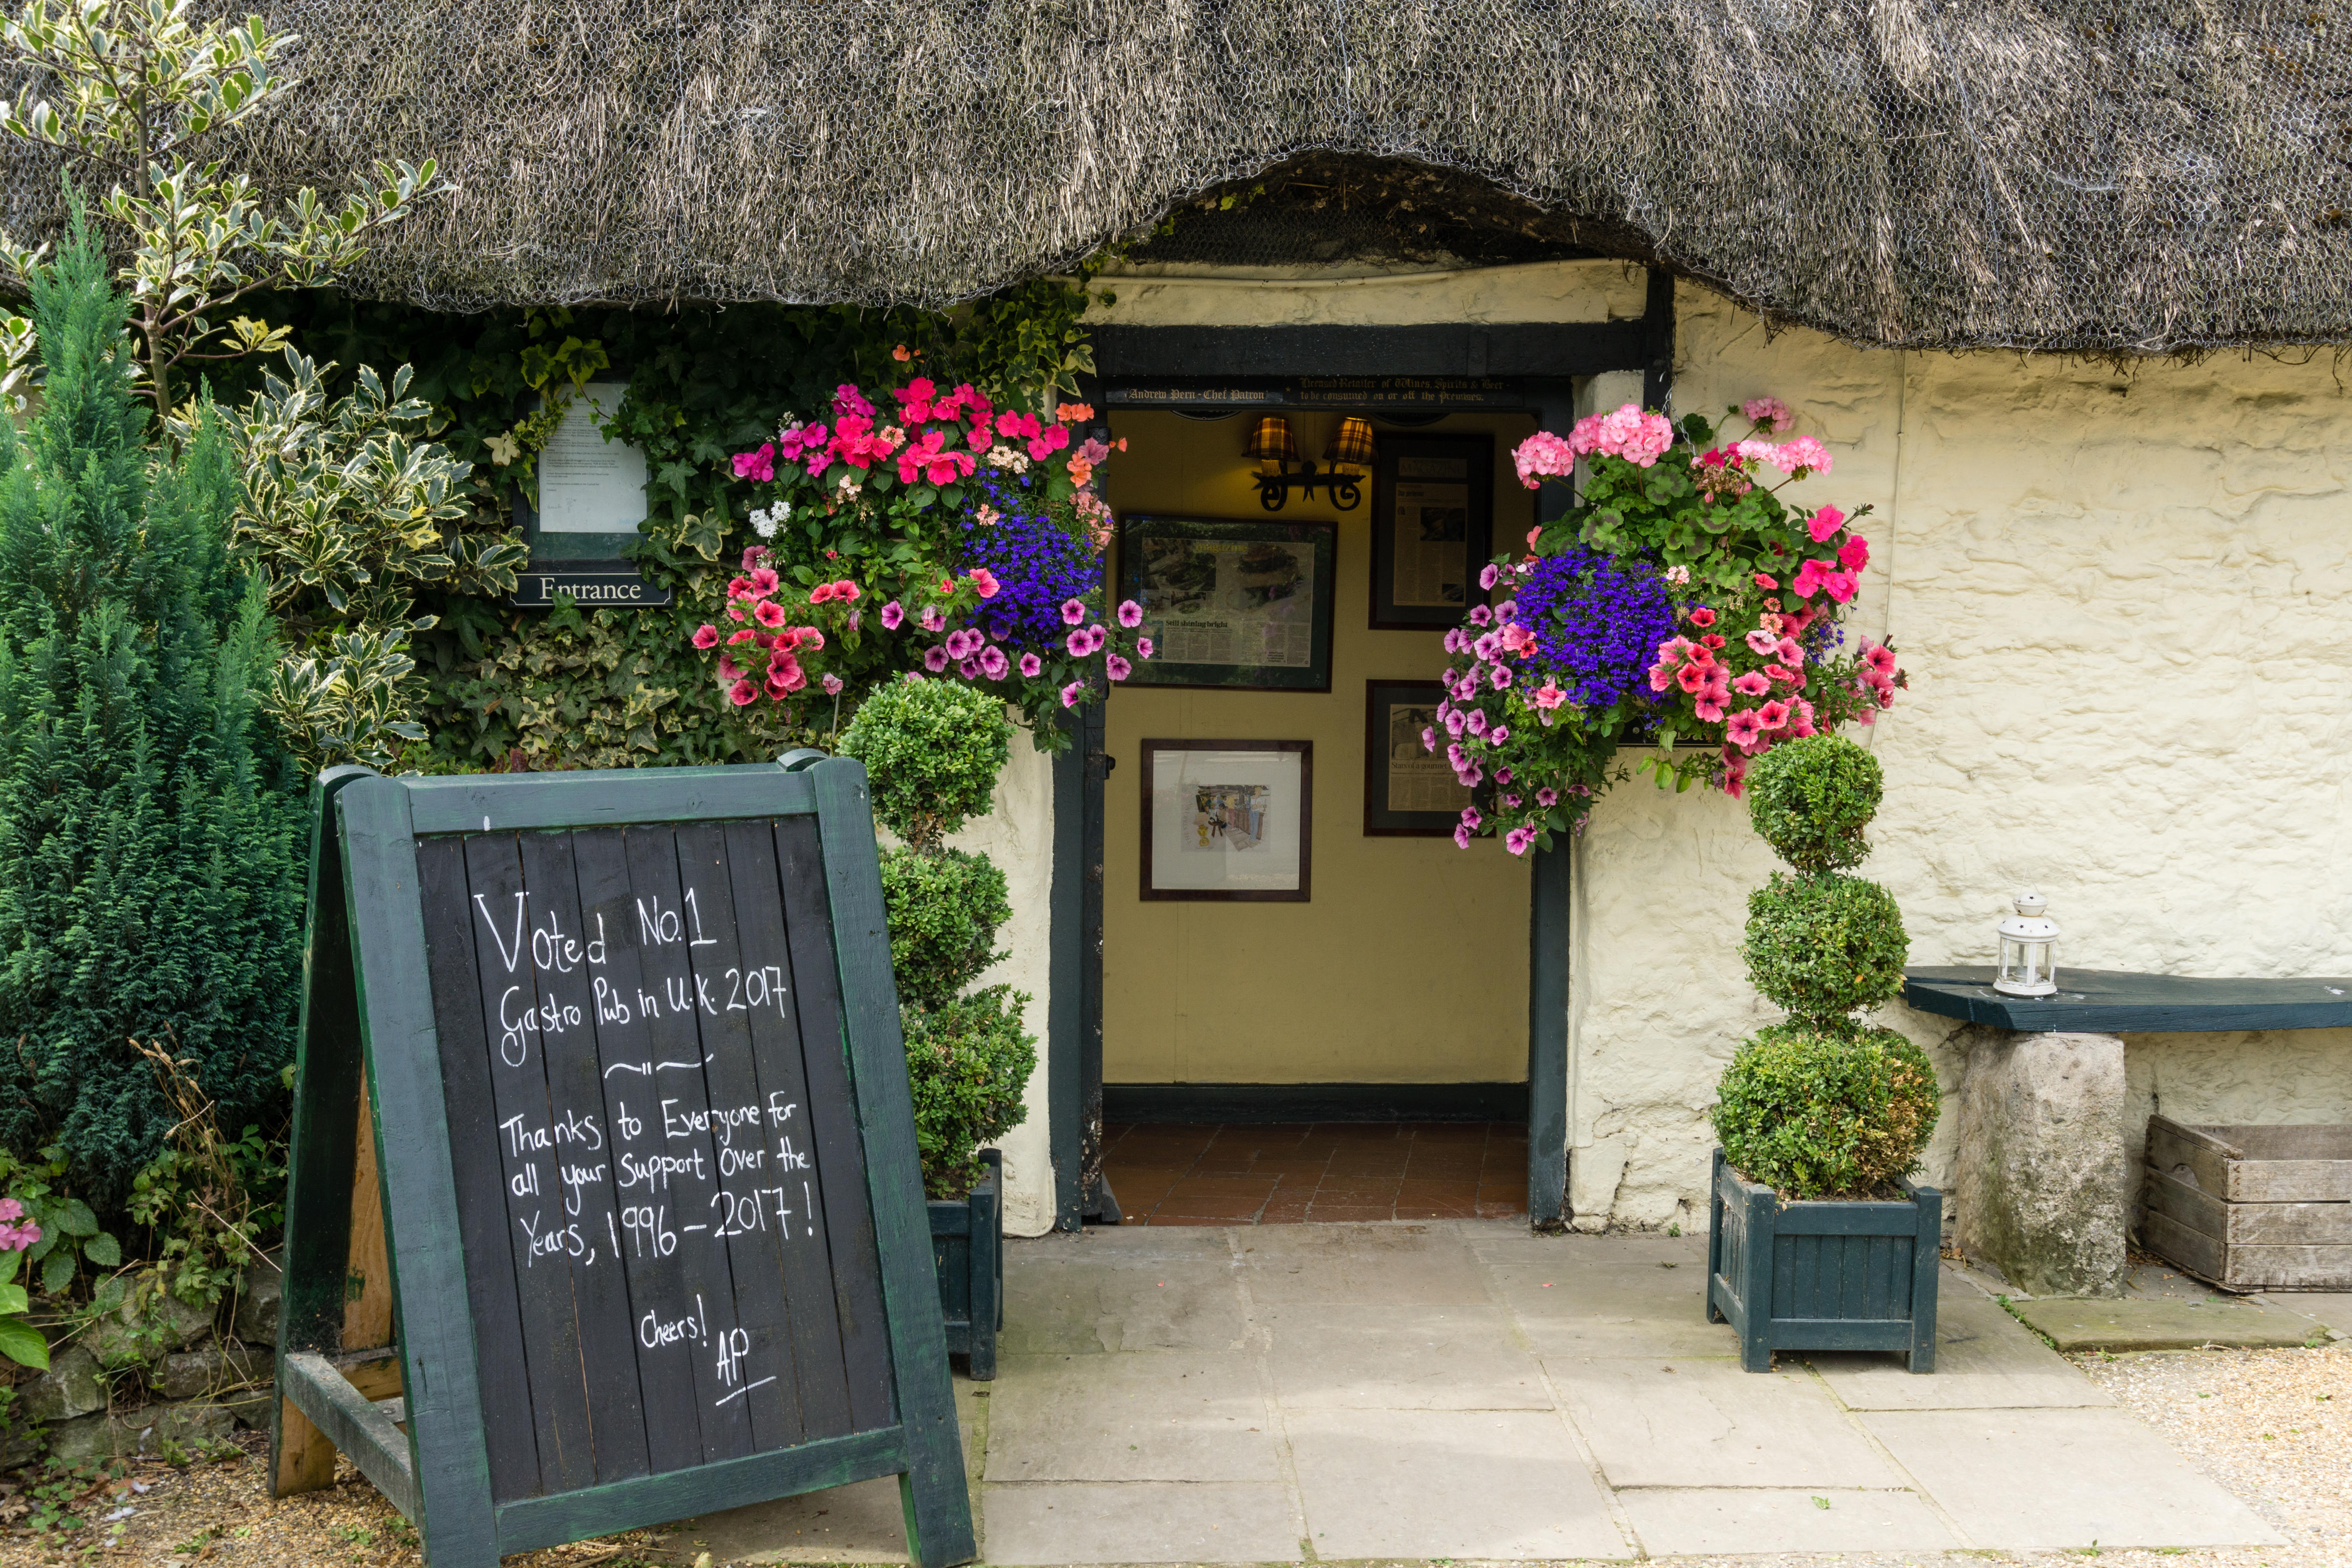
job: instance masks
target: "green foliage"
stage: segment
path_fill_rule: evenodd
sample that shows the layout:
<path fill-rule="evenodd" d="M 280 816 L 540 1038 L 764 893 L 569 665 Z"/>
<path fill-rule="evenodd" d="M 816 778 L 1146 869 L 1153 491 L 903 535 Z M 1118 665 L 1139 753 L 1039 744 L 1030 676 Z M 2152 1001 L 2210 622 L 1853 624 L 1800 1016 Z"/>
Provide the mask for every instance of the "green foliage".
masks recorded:
<path fill-rule="evenodd" d="M 414 595 L 424 583 L 477 595 L 511 593 L 527 552 L 511 531 L 467 531 L 458 489 L 471 468 L 424 436 L 431 405 L 408 395 L 414 370 L 401 366 L 388 390 L 372 367 L 361 367 L 353 393 L 331 398 L 325 377 L 333 371 L 288 348 L 286 378 L 270 375 L 231 422 L 245 487 L 233 537 L 242 558 L 257 565 L 268 582 L 270 606 L 291 647 L 274 672 L 262 700 L 307 773 L 348 762 L 389 769 L 404 742 L 426 737 L 413 717 L 409 636 L 434 626 L 436 617 L 415 615 Z"/>
<path fill-rule="evenodd" d="M 867 697 L 842 737 L 841 752 L 866 763 L 876 817 L 911 847 L 927 849 L 955 832 L 967 819 L 987 812 L 996 780 L 1007 760 L 1013 728 L 1000 700 L 977 688 L 946 680 L 910 679 L 883 685 Z"/>
<path fill-rule="evenodd" d="M 46 1371 L 49 1363 L 47 1345 L 44 1336 L 24 1319 L 30 1306 L 26 1287 L 15 1281 L 26 1257 L 22 1249 L 0 1249 L 0 1354 L 20 1365 Z M 0 1405 L 0 1414 L 5 1414 L 5 1405 Z"/>
<path fill-rule="evenodd" d="M 1005 875 L 985 857 L 950 849 L 895 848 L 882 856 L 881 871 L 895 977 L 900 1001 L 924 1007 L 942 1007 L 1004 953 L 992 949 L 994 934 L 1011 915 Z"/>
<path fill-rule="evenodd" d="M 299 774 L 256 713 L 250 694 L 275 659 L 261 587 L 232 569 L 226 542 L 238 478 L 215 419 L 200 417 L 183 453 L 155 459 L 143 443 L 146 417 L 134 399 L 123 302 L 110 293 L 96 247 L 77 234 L 31 289 L 47 373 L 44 400 L 22 436 L 0 419 L 0 1148 L 61 1148 L 74 1190 L 104 1212 L 158 1151 L 173 1117 L 131 1040 L 172 1029 L 210 1095 L 235 1124 L 265 1120 L 284 1094 L 278 1070 L 290 1056 L 299 968 L 302 804 Z"/>
<path fill-rule="evenodd" d="M 67 1189 L 68 1163 L 62 1147 L 50 1146 L 31 1159 L 21 1159 L 0 1148 L 0 1194 L 16 1199 L 42 1234 L 23 1254 L 28 1287 L 37 1280 L 41 1290 L 55 1297 L 68 1295 L 81 1281 L 84 1264 L 93 1270 L 110 1270 L 121 1265 L 123 1254 L 117 1237 L 101 1228 L 89 1205 Z"/>
<path fill-rule="evenodd" d="M 286 1173 L 283 1137 L 265 1138 L 258 1124 L 247 1124 L 234 1141 L 223 1135 L 215 1107 L 191 1074 L 194 1060 L 177 1058 L 159 1044 L 139 1046 L 177 1117 L 163 1151 L 134 1177 L 127 1208 L 131 1219 L 152 1231 L 151 1257 L 157 1281 L 184 1303 L 209 1307 L 218 1302 L 252 1261 L 262 1237 L 280 1226 Z"/>
<path fill-rule="evenodd" d="M 1781 858 L 1801 873 L 1810 874 L 1852 867 L 1868 854 L 1864 830 L 1874 816 L 1883 795 L 1883 776 L 1879 763 L 1869 752 L 1840 735 L 1820 734 L 1780 742 L 1751 764 L 1747 781 L 1751 825 Z"/>
<path fill-rule="evenodd" d="M 1885 889 L 1867 880 L 1833 873 L 1794 877 L 1776 872 L 1768 885 L 1750 893 L 1743 955 L 1757 990 L 1796 1019 L 1824 1024 L 1887 1002 L 1900 993 L 1909 948 L 1896 901 Z"/>
<path fill-rule="evenodd" d="M 982 1174 L 976 1150 L 1020 1124 L 1025 1116 L 1024 1092 L 1036 1064 L 1035 1039 L 1022 1029 L 1023 1010 L 1031 998 L 1000 984 L 935 1008 L 905 1007 L 902 1012 L 925 1191 L 931 1198 L 950 1199 L 964 1195 Z"/>
<path fill-rule="evenodd" d="M 282 202 L 267 202 L 212 149 L 212 140 L 271 105 L 296 83 L 272 72 L 273 62 L 297 40 L 248 16 L 243 25 L 191 17 L 192 0 L 27 0 L 16 16 L 0 22 L 0 46 L 23 87 L 0 110 L 0 131 L 49 150 L 107 190 L 100 205 L 121 251 L 119 277 L 129 288 L 151 396 L 159 416 L 171 413 L 170 374 L 184 359 L 220 359 L 279 345 L 283 334 L 246 318 L 222 324 L 216 314 L 256 290 L 326 285 L 359 259 L 371 232 L 400 220 L 434 184 L 435 164 L 377 163 L 376 188 L 352 192 L 332 207 L 307 187 Z M 47 267 L 43 255 L 0 235 L 0 253 L 27 283 Z M 223 351 L 217 336 L 226 325 L 235 344 Z"/>
<path fill-rule="evenodd" d="M 1939 1113 L 1939 1093 L 1932 1068 L 1919 1047 L 1893 1029 L 1792 1023 L 1768 1026 L 1744 1043 L 1720 1081 L 1712 1123 L 1727 1162 L 1742 1174 L 1792 1199 L 1888 1197 L 1900 1178 L 1915 1170 Z"/>

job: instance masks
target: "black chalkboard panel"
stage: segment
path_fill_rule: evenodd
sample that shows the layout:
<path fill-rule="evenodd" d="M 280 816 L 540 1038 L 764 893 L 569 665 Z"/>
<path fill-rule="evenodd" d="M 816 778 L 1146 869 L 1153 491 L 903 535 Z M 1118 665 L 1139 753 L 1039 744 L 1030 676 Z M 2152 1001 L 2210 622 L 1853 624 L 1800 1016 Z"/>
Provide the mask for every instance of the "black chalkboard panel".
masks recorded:
<path fill-rule="evenodd" d="M 278 1489 L 312 1484 L 286 1455 L 308 1442 L 341 1447 L 417 1524 L 437 1568 L 877 1475 L 901 1475 L 915 1555 L 928 1566 L 969 1559 L 971 1534 L 862 768 L 828 760 L 814 765 L 400 781 L 338 769 L 315 792 L 314 923 L 289 1188 L 286 1337 L 279 1354 Z M 392 1265 L 408 1430 L 396 1430 L 340 1363 L 326 1297 L 341 1289 L 354 1213 L 380 1210 Z M 382 1192 L 352 1201 L 354 1058 L 363 1066 Z"/>

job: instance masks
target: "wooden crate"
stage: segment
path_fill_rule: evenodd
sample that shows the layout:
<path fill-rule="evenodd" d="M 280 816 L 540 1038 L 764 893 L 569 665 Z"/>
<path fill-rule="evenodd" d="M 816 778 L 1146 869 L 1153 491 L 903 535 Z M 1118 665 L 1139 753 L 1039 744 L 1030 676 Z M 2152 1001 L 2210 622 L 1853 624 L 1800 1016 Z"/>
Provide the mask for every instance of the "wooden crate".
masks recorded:
<path fill-rule="evenodd" d="M 2151 1118 L 2147 1131 L 2144 1237 L 2151 1250 L 2197 1277 L 2232 1289 L 2352 1290 L 2352 1125 L 2190 1126 L 2158 1115 Z"/>

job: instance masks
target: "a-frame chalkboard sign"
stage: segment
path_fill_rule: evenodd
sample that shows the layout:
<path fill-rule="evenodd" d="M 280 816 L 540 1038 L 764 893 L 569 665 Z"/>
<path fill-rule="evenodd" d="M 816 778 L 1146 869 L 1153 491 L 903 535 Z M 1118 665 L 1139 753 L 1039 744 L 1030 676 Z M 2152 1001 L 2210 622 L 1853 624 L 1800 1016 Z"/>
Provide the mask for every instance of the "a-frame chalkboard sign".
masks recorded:
<path fill-rule="evenodd" d="M 280 1495 L 331 1482 L 336 1450 L 345 1453 L 418 1529 L 431 1568 L 493 1568 L 502 1555 L 883 1475 L 900 1476 L 910 1554 L 927 1568 L 969 1561 L 973 1543 L 863 768 L 803 752 L 779 765 L 400 779 L 333 769 L 314 788 L 310 912 L 289 1195 L 272 1483 Z"/>

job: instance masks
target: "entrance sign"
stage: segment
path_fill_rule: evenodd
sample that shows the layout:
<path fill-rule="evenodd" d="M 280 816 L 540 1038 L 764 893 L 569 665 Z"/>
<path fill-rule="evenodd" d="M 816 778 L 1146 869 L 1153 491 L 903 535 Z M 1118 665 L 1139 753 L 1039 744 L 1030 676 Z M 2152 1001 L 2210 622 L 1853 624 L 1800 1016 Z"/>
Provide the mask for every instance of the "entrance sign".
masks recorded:
<path fill-rule="evenodd" d="M 797 764 L 399 780 L 334 769 L 314 791 L 313 897 L 292 1151 L 273 1475 L 280 1494 L 332 1479 L 331 1447 L 346 1453 L 418 1528 L 432 1568 L 493 1568 L 499 1556 L 890 1473 L 900 1475 L 910 1554 L 927 1568 L 969 1560 L 973 1547 L 863 768 L 803 752 Z M 376 1247 L 399 1328 L 396 1347 L 353 1345 L 342 1299 Z"/>

